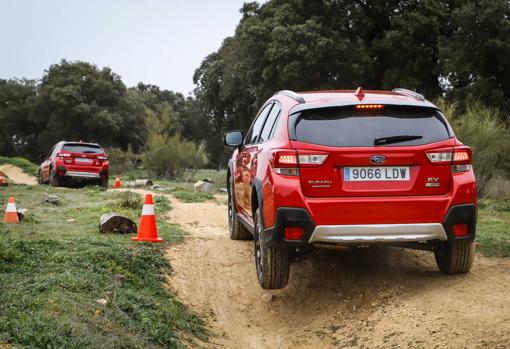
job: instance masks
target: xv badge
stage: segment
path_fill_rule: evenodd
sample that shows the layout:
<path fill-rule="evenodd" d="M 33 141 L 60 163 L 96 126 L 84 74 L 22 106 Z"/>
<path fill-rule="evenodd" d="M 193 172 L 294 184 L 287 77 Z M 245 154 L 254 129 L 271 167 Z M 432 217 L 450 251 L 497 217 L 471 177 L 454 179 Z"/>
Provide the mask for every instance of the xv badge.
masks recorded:
<path fill-rule="evenodd" d="M 430 177 L 426 179 L 428 180 L 427 181 L 425 185 L 427 187 L 439 187 L 440 185 L 440 181 L 439 177 Z"/>

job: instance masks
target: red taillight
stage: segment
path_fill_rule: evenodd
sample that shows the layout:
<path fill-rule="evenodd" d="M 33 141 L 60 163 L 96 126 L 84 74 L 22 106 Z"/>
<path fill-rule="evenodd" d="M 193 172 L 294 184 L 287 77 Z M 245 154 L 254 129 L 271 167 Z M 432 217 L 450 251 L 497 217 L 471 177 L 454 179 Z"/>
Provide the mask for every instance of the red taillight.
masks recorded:
<path fill-rule="evenodd" d="M 384 107 L 384 105 L 380 104 L 362 104 L 354 106 L 356 107 L 354 108 L 358 109 L 383 109 Z"/>
<path fill-rule="evenodd" d="M 468 147 L 460 147 L 453 150 L 454 151 L 449 150 L 445 151 L 441 150 L 426 153 L 427 157 L 432 164 L 452 164 L 452 172 L 465 172 L 471 170 L 471 149 Z"/>
<path fill-rule="evenodd" d="M 57 153 L 57 155 L 55 156 L 62 158 L 67 158 L 71 157 L 71 154 L 67 153 Z"/>
<path fill-rule="evenodd" d="M 468 235 L 468 225 L 466 224 L 454 224 L 452 228 L 453 235 L 456 237 L 464 237 Z"/>
<path fill-rule="evenodd" d="M 97 158 L 99 160 L 108 160 L 108 157 L 105 155 L 98 155 Z"/>
<path fill-rule="evenodd" d="M 297 156 L 294 152 L 294 154 L 290 154 L 279 152 L 280 153 L 276 153 L 275 162 L 275 166 L 279 167 L 282 166 L 286 167 L 291 166 L 296 166 L 297 164 Z"/>
<path fill-rule="evenodd" d="M 324 163 L 328 156 L 327 153 L 311 151 L 305 151 L 301 150 L 297 151 L 290 151 L 286 150 L 284 151 L 276 151 L 273 155 L 271 162 L 274 171 L 280 174 L 295 176 L 299 176 L 299 167 L 309 167 L 320 166 Z"/>
<path fill-rule="evenodd" d="M 453 158 L 453 162 L 456 164 L 471 164 L 472 161 L 471 156 L 471 149 L 469 148 L 465 148 L 461 149 L 455 149 Z"/>
<path fill-rule="evenodd" d="M 300 227 L 287 227 L 285 228 L 284 229 L 284 236 L 286 240 L 298 240 L 302 238 L 304 234 L 304 229 Z"/>

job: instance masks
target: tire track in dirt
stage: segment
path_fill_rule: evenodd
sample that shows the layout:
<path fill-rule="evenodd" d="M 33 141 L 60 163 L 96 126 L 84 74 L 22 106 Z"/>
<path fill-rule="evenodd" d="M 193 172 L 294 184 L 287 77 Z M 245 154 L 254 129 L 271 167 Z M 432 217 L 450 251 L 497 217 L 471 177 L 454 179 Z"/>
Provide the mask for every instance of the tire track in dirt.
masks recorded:
<path fill-rule="evenodd" d="M 19 168 L 13 165 L 7 164 L 3 164 L 5 165 L 0 165 L 0 171 L 4 173 L 9 179 L 11 181 L 16 184 L 37 185 L 37 178 L 33 176 L 29 175 L 25 173 Z"/>
<path fill-rule="evenodd" d="M 182 203 L 169 196 L 172 207 L 168 218 L 189 233 L 184 242 L 170 247 L 166 255 L 173 269 L 167 283 L 179 300 L 201 315 L 207 322 L 213 334 L 210 343 L 190 343 L 190 347 L 237 348 L 304 348 L 393 347 L 510 348 L 510 260 L 477 257 L 472 272 L 466 275 L 448 276 L 438 272 L 431 253 L 390 248 L 376 248 L 339 251 L 321 251 L 306 260 L 292 264 L 289 285 L 281 291 L 263 291 L 256 280 L 252 241 L 232 241 L 228 239 L 226 206 L 215 202 L 199 203 Z"/>

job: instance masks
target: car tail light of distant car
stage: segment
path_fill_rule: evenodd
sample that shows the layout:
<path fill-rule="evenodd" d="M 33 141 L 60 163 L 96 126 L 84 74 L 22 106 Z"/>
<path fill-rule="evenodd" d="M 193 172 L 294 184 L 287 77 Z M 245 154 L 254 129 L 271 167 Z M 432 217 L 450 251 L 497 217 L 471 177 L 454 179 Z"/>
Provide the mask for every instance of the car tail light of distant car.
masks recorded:
<path fill-rule="evenodd" d="M 448 164 L 452 164 L 452 172 L 465 172 L 471 170 L 471 149 L 468 147 L 460 147 L 453 150 L 449 150 L 429 152 L 426 154 L 429 160 L 433 164 L 442 164 L 440 165 Z"/>
<path fill-rule="evenodd" d="M 55 156 L 62 158 L 68 158 L 72 156 L 70 153 L 59 153 Z"/>

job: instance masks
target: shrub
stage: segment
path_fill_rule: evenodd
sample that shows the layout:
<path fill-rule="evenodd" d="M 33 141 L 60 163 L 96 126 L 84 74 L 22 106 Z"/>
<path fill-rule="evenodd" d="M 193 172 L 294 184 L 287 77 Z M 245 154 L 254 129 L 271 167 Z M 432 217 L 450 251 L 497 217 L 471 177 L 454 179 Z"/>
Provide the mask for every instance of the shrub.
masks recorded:
<path fill-rule="evenodd" d="M 115 197 L 116 204 L 119 208 L 134 209 L 138 211 L 142 209 L 143 205 L 143 200 L 141 195 L 137 193 L 129 191 L 124 191 L 122 192 L 117 192 L 113 193 L 114 199 Z"/>
<path fill-rule="evenodd" d="M 510 201 L 510 180 L 505 179 L 501 178 L 494 178 L 488 183 L 487 188 L 487 192 L 486 197 L 489 199 L 501 200 L 505 200 Z"/>
<path fill-rule="evenodd" d="M 471 147 L 473 151 L 473 166 L 477 181 L 478 195 L 482 197 L 487 194 L 487 185 L 489 182 L 499 170 L 508 171 L 508 163 L 510 160 L 510 131 L 507 126 L 503 123 L 500 112 L 496 109 L 485 106 L 478 102 L 475 102 L 467 106 L 466 112 L 458 114 L 455 104 L 447 104 L 443 101 L 436 102 L 451 123 L 457 138 L 465 144 Z"/>
<path fill-rule="evenodd" d="M 107 153 L 109 157 L 110 169 L 110 173 L 117 175 L 123 174 L 136 168 L 139 161 L 139 156 L 133 153 L 131 147 L 128 147 L 128 150 L 125 151 L 120 148 L 111 148 L 107 149 Z"/>

